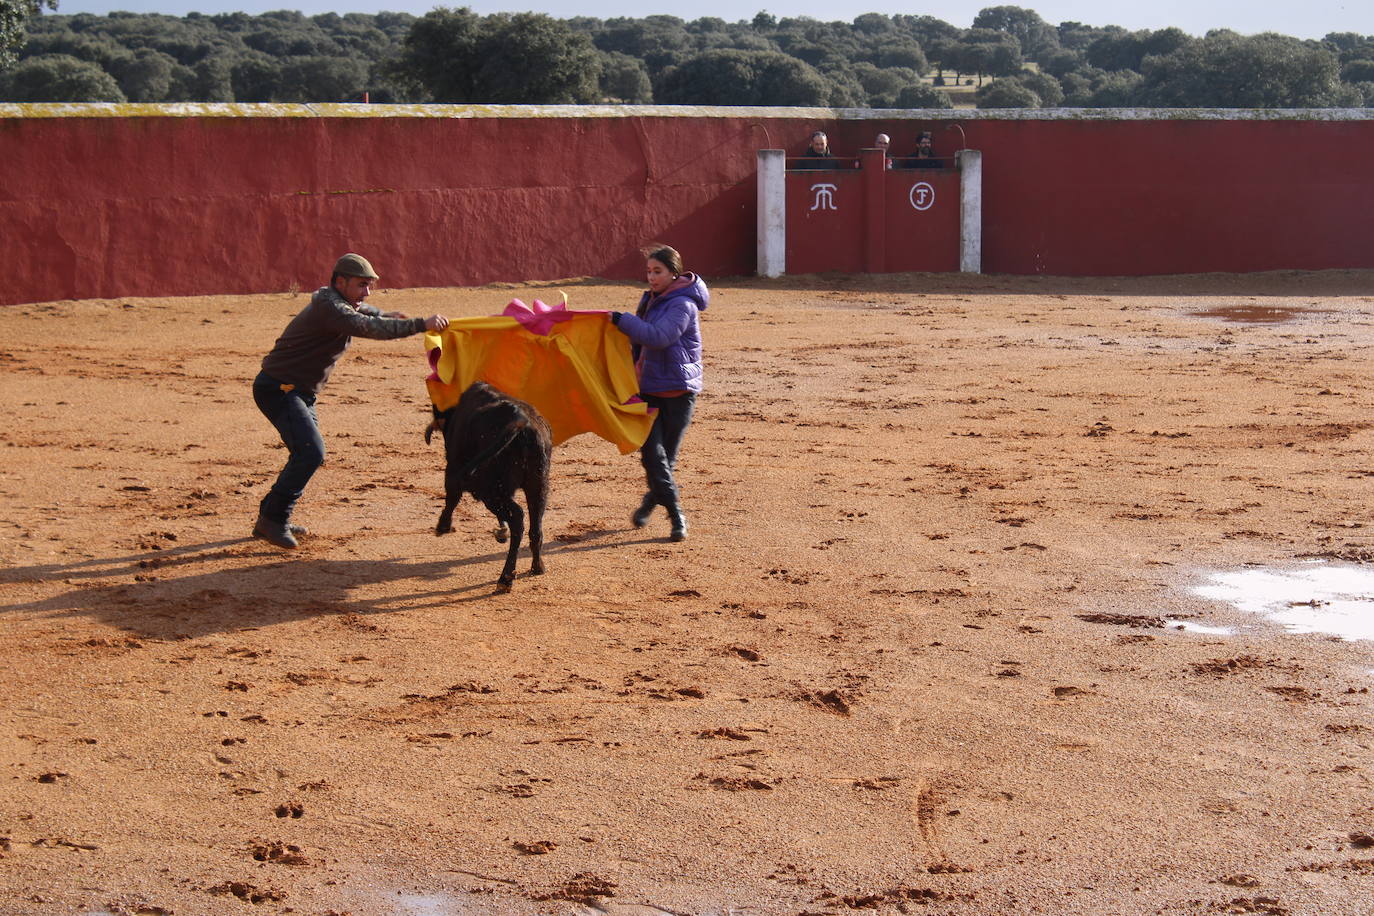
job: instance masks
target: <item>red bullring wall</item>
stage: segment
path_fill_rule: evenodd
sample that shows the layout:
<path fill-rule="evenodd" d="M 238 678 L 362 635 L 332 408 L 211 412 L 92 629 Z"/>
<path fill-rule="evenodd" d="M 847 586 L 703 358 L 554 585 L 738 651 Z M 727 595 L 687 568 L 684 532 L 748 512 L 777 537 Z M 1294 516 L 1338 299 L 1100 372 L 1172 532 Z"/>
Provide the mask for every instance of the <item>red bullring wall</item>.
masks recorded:
<path fill-rule="evenodd" d="M 851 156 L 885 130 L 899 155 L 913 146 L 917 130 L 933 129 L 940 156 L 963 146 L 983 151 L 983 271 L 1010 274 L 1109 275 L 1374 267 L 1374 111 L 1098 111 L 971 112 L 627 107 L 276 105 L 0 105 L 0 225 L 8 271 L 0 303 L 145 295 L 261 292 L 320 286 L 337 254 L 354 249 L 370 257 L 389 287 L 441 286 L 590 275 L 626 279 L 640 275 L 639 245 L 658 239 L 682 249 L 692 268 L 708 276 L 751 274 L 755 269 L 756 149 L 776 147 L 800 154 L 812 129 L 826 129 L 837 152 Z M 808 273 L 806 263 L 787 263 L 787 273 Z"/>

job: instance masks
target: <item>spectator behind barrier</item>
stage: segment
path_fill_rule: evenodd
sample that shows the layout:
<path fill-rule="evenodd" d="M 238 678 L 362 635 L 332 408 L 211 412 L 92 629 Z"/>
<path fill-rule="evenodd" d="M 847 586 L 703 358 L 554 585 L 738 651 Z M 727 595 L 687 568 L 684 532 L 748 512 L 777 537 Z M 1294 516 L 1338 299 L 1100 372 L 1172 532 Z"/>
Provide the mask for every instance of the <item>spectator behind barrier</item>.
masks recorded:
<path fill-rule="evenodd" d="M 942 161 L 934 156 L 932 133 L 928 131 L 922 131 L 918 137 L 916 154 L 905 161 L 908 168 L 923 169 L 944 168 Z"/>
<path fill-rule="evenodd" d="M 879 133 L 875 139 L 875 148 L 883 150 L 884 162 L 884 169 L 892 169 L 894 164 L 889 152 L 890 144 L 890 138 L 888 134 L 884 133 Z"/>
<path fill-rule="evenodd" d="M 795 168 L 806 170 L 838 169 L 843 167 L 830 151 L 827 135 L 823 131 L 817 130 L 811 135 L 810 144 L 799 161 L 795 164 Z"/>

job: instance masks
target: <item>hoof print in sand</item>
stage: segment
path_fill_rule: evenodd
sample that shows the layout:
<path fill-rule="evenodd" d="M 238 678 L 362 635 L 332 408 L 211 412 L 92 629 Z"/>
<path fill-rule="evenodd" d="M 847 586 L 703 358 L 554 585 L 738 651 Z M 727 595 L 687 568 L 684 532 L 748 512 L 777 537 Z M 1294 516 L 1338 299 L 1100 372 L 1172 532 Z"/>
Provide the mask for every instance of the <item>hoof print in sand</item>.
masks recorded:
<path fill-rule="evenodd" d="M 516 850 L 525 855 L 544 855 L 549 853 L 558 847 L 558 843 L 548 840 L 539 840 L 541 841 L 527 842 L 516 841 L 511 844 Z"/>
<path fill-rule="evenodd" d="M 249 854 L 255 861 L 276 864 L 292 866 L 303 866 L 311 864 L 299 846 L 275 841 L 254 841 L 249 848 Z"/>
<path fill-rule="evenodd" d="M 562 900 L 589 905 L 594 905 L 601 899 L 614 896 L 614 892 L 618 886 L 614 881 L 588 873 L 578 873 L 545 894 L 533 895 L 531 899 L 537 901 Z"/>
<path fill-rule="evenodd" d="M 246 902 L 257 904 L 283 901 L 286 897 L 285 892 L 275 888 L 259 888 L 246 882 L 228 881 L 209 889 L 209 893 L 219 896 L 233 896 Z"/>

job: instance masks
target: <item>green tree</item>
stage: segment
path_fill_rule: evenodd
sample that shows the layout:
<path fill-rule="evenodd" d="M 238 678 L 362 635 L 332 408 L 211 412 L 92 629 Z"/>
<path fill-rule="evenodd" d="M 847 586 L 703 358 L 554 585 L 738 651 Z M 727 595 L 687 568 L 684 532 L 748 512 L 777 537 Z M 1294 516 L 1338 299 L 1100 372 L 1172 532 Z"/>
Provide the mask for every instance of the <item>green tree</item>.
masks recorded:
<path fill-rule="evenodd" d="M 1333 106 L 1349 95 L 1341 92 L 1336 55 L 1322 44 L 1270 33 L 1244 37 L 1229 31 L 1213 31 L 1199 41 L 1190 43 L 1167 55 L 1146 57 L 1142 66 L 1143 82 L 1140 91 L 1144 104 L 1157 107 L 1291 108 Z"/>
<path fill-rule="evenodd" d="M 1059 107 L 1064 103 L 1065 93 L 1061 84 L 1056 78 L 1047 73 L 1024 71 L 1011 78 L 1023 86 L 1034 92 L 1040 100 L 1039 107 L 1046 108 Z"/>
<path fill-rule="evenodd" d="M 815 106 L 828 104 L 830 87 L 825 77 L 805 63 L 779 52 L 729 50 L 706 51 L 690 58 L 665 73 L 655 95 L 659 103 L 752 106 Z"/>
<path fill-rule="evenodd" d="M 1059 78 L 1065 97 L 1062 103 L 1064 107 L 1078 108 L 1087 107 L 1091 104 L 1092 85 L 1090 79 L 1082 72 L 1069 72 Z"/>
<path fill-rule="evenodd" d="M 1024 67 L 1024 62 L 1019 50 L 1016 46 L 1010 43 L 999 43 L 991 46 L 991 52 L 988 65 L 988 72 L 997 76 L 1015 75 Z"/>
<path fill-rule="evenodd" d="M 57 54 L 63 54 L 102 66 L 128 52 L 116 42 L 98 31 L 77 32 L 70 29 L 47 29 L 47 20 L 55 17 L 46 17 L 30 25 L 28 39 L 20 52 L 23 58 Z"/>
<path fill-rule="evenodd" d="M 959 55 L 960 63 L 956 65 L 961 72 L 977 73 L 981 87 L 983 75 L 988 74 L 996 76 L 1009 75 L 1020 71 L 1024 64 L 1018 40 L 1010 34 L 993 29 L 971 28 L 963 33 L 961 40 L 962 51 Z"/>
<path fill-rule="evenodd" d="M 205 58 L 195 63 L 191 70 L 193 77 L 188 93 L 188 100 L 210 102 L 234 102 L 231 74 L 232 74 L 232 59 L 227 55 L 216 54 Z"/>
<path fill-rule="evenodd" d="M 979 86 L 982 86 L 983 76 L 988 70 L 991 58 L 991 46 L 981 44 L 961 43 L 956 46 L 950 65 L 956 72 L 956 78 L 966 73 L 977 74 Z"/>
<path fill-rule="evenodd" d="M 899 39 L 885 42 L 878 46 L 875 63 L 880 67 L 886 68 L 899 67 L 914 70 L 918 75 L 926 73 L 931 67 L 919 44 L 910 39 Z"/>
<path fill-rule="evenodd" d="M 932 86 L 922 83 L 914 83 L 903 88 L 896 97 L 894 107 L 906 109 L 953 109 L 953 104 L 948 95 L 944 92 Z"/>
<path fill-rule="evenodd" d="M 596 48 L 602 51 L 617 51 L 642 60 L 653 81 L 667 68 L 683 61 L 693 52 L 694 36 L 687 30 L 685 21 L 673 16 L 657 15 L 640 19 L 618 18 L 607 20 L 603 28 L 594 38 Z"/>
<path fill-rule="evenodd" d="M 1337 87 L 1330 107 L 1339 108 L 1358 108 L 1367 107 L 1370 99 L 1368 90 L 1374 87 L 1374 82 L 1343 84 Z"/>
<path fill-rule="evenodd" d="M 1015 38 L 1022 53 L 1036 61 L 1059 47 L 1058 35 L 1055 29 L 1045 22 L 1035 11 L 1014 6 L 997 6 L 982 9 L 975 17 L 971 26 L 976 29 L 989 29 L 1005 33 Z"/>
<path fill-rule="evenodd" d="M 597 101 L 600 60 L 592 41 L 585 35 L 574 32 L 563 22 L 545 14 L 520 13 L 513 15 L 500 14 L 488 17 L 485 37 L 480 50 L 483 60 L 477 72 L 478 101 L 505 103 L 577 104 Z"/>
<path fill-rule="evenodd" d="M 997 79 L 980 88 L 975 95 L 976 104 L 979 109 L 1034 108 L 1042 107 L 1040 99 L 1038 95 L 1015 79 Z"/>
<path fill-rule="evenodd" d="M 1098 38 L 1109 31 L 1126 32 L 1120 26 L 1110 26 L 1102 28 L 1088 26 L 1076 21 L 1063 21 L 1056 28 L 1059 44 L 1064 48 L 1077 51 L 1084 51 Z"/>
<path fill-rule="evenodd" d="M 1145 30 L 1133 32 L 1117 29 L 1108 30 L 1089 45 L 1086 51 L 1086 60 L 1093 66 L 1106 70 L 1141 70 L 1144 58 L 1150 55 L 1168 55 L 1191 44 L 1196 41 L 1177 28 L 1167 28 L 1156 31 Z"/>
<path fill-rule="evenodd" d="M 281 65 L 278 60 L 260 52 L 253 51 L 241 56 L 235 61 L 231 70 L 231 84 L 236 102 L 268 102 L 278 100 L 278 93 L 281 82 Z"/>
<path fill-rule="evenodd" d="M 121 90 L 128 100 L 136 102 L 157 102 L 167 99 L 171 88 L 176 61 L 164 53 L 150 48 L 140 49 L 106 64 L 105 69 L 116 79 Z"/>
<path fill-rule="evenodd" d="M 1058 78 L 1081 69 L 1085 66 L 1085 60 L 1081 51 L 1062 48 L 1049 54 L 1040 61 L 1040 70 Z"/>
<path fill-rule="evenodd" d="M 1374 82 L 1374 60 L 1355 59 L 1346 63 L 1341 67 L 1340 74 L 1341 81 L 1348 83 Z"/>
<path fill-rule="evenodd" d="M 891 35 L 896 29 L 892 20 L 883 14 L 875 13 L 866 13 L 858 16 L 852 21 L 853 30 L 863 35 L 875 38 L 883 38 Z"/>
<path fill-rule="evenodd" d="M 724 20 L 717 17 L 701 17 L 687 24 L 686 28 L 688 32 L 698 36 L 707 34 L 722 33 L 728 31 L 728 25 Z"/>
<path fill-rule="evenodd" d="M 652 86 L 644 62 L 621 52 L 599 52 L 601 60 L 599 87 L 602 101 L 621 104 L 647 104 L 653 101 Z"/>
<path fill-rule="evenodd" d="M 133 100 L 222 101 L 233 99 L 269 101 L 279 98 L 335 98 L 342 75 L 362 70 L 376 97 L 394 97 L 399 93 L 379 71 L 381 64 L 398 53 L 400 42 L 417 19 L 405 14 L 322 14 L 311 18 L 288 10 L 256 16 L 238 13 L 207 16 L 195 12 L 180 18 L 166 15 L 116 12 L 105 15 L 45 15 L 28 23 L 29 40 L 20 52 L 24 58 L 61 52 L 99 65 L 117 80 L 126 96 Z M 330 60 L 322 71 L 335 86 L 321 96 L 321 66 L 295 64 L 292 76 L 305 81 L 298 87 L 280 85 L 283 64 L 298 59 Z M 342 82 L 357 82 L 356 76 Z"/>
<path fill-rule="evenodd" d="M 730 48 L 741 50 L 779 50 L 778 45 L 769 38 L 737 23 L 721 31 L 703 32 L 696 34 L 696 51 Z"/>
<path fill-rule="evenodd" d="M 1139 33 L 1137 40 L 1142 62 L 1145 56 L 1169 54 L 1190 44 L 1195 40 L 1180 29 L 1175 27 L 1169 27 L 1151 32 Z"/>
<path fill-rule="evenodd" d="M 918 81 L 919 74 L 907 68 L 881 68 L 867 61 L 861 61 L 853 69 L 853 74 L 867 96 L 867 107 L 886 108 L 896 107 L 895 101 L 898 94 L 905 87 Z"/>
<path fill-rule="evenodd" d="M 1366 36 L 1355 33 L 1347 32 L 1345 33 L 1330 33 L 1324 37 L 1323 43 L 1337 52 L 1342 64 L 1358 59 L 1374 59 L 1374 35 Z"/>
<path fill-rule="evenodd" d="M 899 14 L 892 17 L 893 24 L 900 32 L 909 35 L 927 50 L 935 41 L 952 41 L 958 38 L 961 31 L 958 27 L 932 16 L 927 15 L 915 16 Z"/>
<path fill-rule="evenodd" d="M 1091 92 L 1084 107 L 1109 108 L 1123 108 L 1139 106 L 1145 104 L 1141 100 L 1142 75 L 1132 70 L 1119 70 L 1108 72 L 1101 72 L 1100 76 L 1092 81 Z"/>
<path fill-rule="evenodd" d="M 871 96 L 864 88 L 855 71 L 846 61 L 827 60 L 819 70 L 828 87 L 825 104 L 834 107 L 872 107 Z"/>
<path fill-rule="evenodd" d="M 960 43 L 953 39 L 937 39 L 924 46 L 929 62 L 935 65 L 937 78 L 943 79 L 945 69 L 956 69 L 959 58 Z"/>
<path fill-rule="evenodd" d="M 1374 107 L 1374 81 L 1353 83 L 1349 86 L 1360 98 L 1360 100 L 1345 107 Z"/>
<path fill-rule="evenodd" d="M 18 102 L 122 102 L 126 100 L 115 79 L 97 65 L 68 55 L 53 54 L 26 58 L 0 76 L 0 99 Z"/>
<path fill-rule="evenodd" d="M 403 43 L 402 51 L 387 69 L 390 75 L 419 98 L 437 102 L 464 102 L 477 101 L 477 71 L 481 62 L 479 54 L 483 38 L 482 19 L 466 7 L 458 9 L 436 7 L 413 24 Z"/>
<path fill-rule="evenodd" d="M 39 16 L 43 8 L 57 9 L 57 0 L 0 0 L 0 72 L 15 64 L 18 49 L 25 41 L 25 26 L 31 18 Z"/>
<path fill-rule="evenodd" d="M 872 59 L 867 37 L 856 33 L 850 26 L 842 22 L 827 23 L 804 17 L 782 19 L 773 37 L 780 49 L 817 67 L 822 67 L 828 59 L 845 63 L 862 59 Z"/>
<path fill-rule="evenodd" d="M 275 96 L 276 100 L 292 102 L 344 102 L 359 97 L 367 84 L 368 66 L 365 60 L 335 55 L 287 58 L 280 69 L 280 92 Z"/>

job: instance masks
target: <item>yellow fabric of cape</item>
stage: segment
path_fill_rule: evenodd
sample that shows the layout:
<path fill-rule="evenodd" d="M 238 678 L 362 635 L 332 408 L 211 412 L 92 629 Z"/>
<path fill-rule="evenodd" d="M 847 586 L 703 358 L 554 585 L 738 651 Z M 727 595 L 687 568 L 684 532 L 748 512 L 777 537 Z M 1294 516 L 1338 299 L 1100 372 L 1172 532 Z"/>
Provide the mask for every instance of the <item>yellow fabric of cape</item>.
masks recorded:
<path fill-rule="evenodd" d="M 443 411 L 455 406 L 463 393 L 474 381 L 485 381 L 502 392 L 532 404 L 550 424 L 555 446 L 579 434 L 591 432 L 617 446 L 623 455 L 638 449 L 647 437 L 655 416 L 642 401 L 629 402 L 638 394 L 638 383 L 627 340 L 602 312 L 571 312 L 571 317 L 555 323 L 547 334 L 534 334 L 513 317 L 499 316 L 453 319 L 443 332 L 427 332 L 422 338 L 434 372 L 426 382 L 434 406 Z"/>

